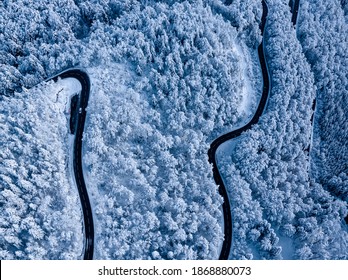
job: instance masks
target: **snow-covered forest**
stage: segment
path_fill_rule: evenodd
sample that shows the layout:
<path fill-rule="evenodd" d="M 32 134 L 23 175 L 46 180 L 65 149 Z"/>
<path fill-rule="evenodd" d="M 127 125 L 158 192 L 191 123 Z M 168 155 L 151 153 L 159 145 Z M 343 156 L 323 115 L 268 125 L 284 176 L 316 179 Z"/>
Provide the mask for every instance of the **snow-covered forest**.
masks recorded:
<path fill-rule="evenodd" d="M 231 146 L 230 155 L 225 151 L 229 149 L 224 146 L 224 154 L 220 160 L 220 165 L 230 189 L 230 200 L 234 222 L 233 232 L 235 237 L 231 254 L 232 258 L 249 258 L 257 253 L 260 258 L 284 258 L 307 259 L 347 258 L 347 227 L 342 219 L 347 212 L 347 203 L 330 195 L 327 188 L 313 179 L 310 162 L 317 160 L 307 154 L 311 144 L 311 151 L 317 148 L 316 143 L 311 143 L 311 107 L 316 94 L 317 84 L 311 67 L 306 58 L 291 22 L 291 15 L 287 3 L 277 3 L 277 1 L 268 1 L 270 8 L 265 43 L 272 84 L 271 93 L 266 111 L 257 125 Z M 300 19 L 304 22 L 302 11 L 300 9 Z M 341 150 L 341 146 L 337 146 L 337 152 Z M 238 236 L 246 236 L 239 240 Z"/>
<path fill-rule="evenodd" d="M 311 152 L 311 174 L 313 179 L 324 186 L 333 196 L 348 201 L 348 117 L 347 113 L 348 99 L 348 79 L 347 75 L 348 59 L 348 29 L 344 17 L 344 12 L 341 8 L 339 1 L 333 1 L 326 5 L 322 3 L 304 3 L 301 7 L 301 15 L 299 25 L 298 36 L 303 47 L 304 52 L 314 74 L 315 78 L 317 101 L 317 110 L 314 121 L 313 148 Z M 343 2 L 342 5 L 347 7 L 347 4 Z"/>
<path fill-rule="evenodd" d="M 216 137 L 248 122 L 256 109 L 262 90 L 262 77 L 256 50 L 262 38 L 259 28 L 262 11 L 261 0 L 243 1 L 198 0 L 182 1 L 86 0 L 26 0 L 8 1 L 0 2 L 0 206 L 0 259 L 81 259 L 83 247 L 83 229 L 81 208 L 70 165 L 71 140 L 66 102 L 76 89 L 59 81 L 32 87 L 47 78 L 69 67 L 84 67 L 90 76 L 92 85 L 83 142 L 83 159 L 85 180 L 90 196 L 95 223 L 95 259 L 218 259 L 223 238 L 222 198 L 214 181 L 207 154 L 210 144 Z M 233 223 L 233 238 L 230 259 L 348 259 L 348 235 L 344 217 L 348 214 L 347 139 L 347 1 L 301 0 L 298 26 L 292 26 L 289 0 L 268 0 L 269 11 L 264 37 L 264 45 L 272 86 L 266 109 L 259 122 L 237 139 L 225 144 L 218 152 L 219 167 L 229 194 Z M 317 104 L 312 127 L 313 101 Z"/>
<path fill-rule="evenodd" d="M 69 170 L 69 148 L 70 140 L 68 136 L 69 127 L 66 116 L 68 116 L 67 100 L 72 88 L 71 84 L 50 82 L 49 84 L 43 84 L 30 90 L 25 90 L 10 97 L 1 96 L 0 105 L 0 126 L 1 130 L 0 139 L 1 146 L 0 153 L 0 180 L 1 184 L 0 199 L 1 210 L 0 221 L 0 259 L 75 259 L 81 255 L 83 236 L 81 221 L 81 213 L 77 191 L 73 186 Z"/>

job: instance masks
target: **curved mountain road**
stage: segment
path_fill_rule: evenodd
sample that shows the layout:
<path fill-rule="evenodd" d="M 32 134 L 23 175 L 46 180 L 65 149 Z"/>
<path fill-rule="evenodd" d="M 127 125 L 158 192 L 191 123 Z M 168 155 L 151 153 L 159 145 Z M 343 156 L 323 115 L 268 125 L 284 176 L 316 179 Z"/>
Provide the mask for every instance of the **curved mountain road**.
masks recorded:
<path fill-rule="evenodd" d="M 233 139 L 241 135 L 241 133 L 250 129 L 253 125 L 257 123 L 264 110 L 269 94 L 271 86 L 270 83 L 270 78 L 265 57 L 263 45 L 263 38 L 262 41 L 258 48 L 258 52 L 263 78 L 263 89 L 261 99 L 257 109 L 252 119 L 244 126 L 221 136 L 213 141 L 208 152 L 209 162 L 213 164 L 213 175 L 216 183 L 219 187 L 219 194 L 224 197 L 223 210 L 225 224 L 224 233 L 225 237 L 219 259 L 228 259 L 231 246 L 232 236 L 232 223 L 230 207 L 228 195 L 221 176 L 216 165 L 216 152 L 219 146 L 226 141 Z M 291 20 L 294 26 L 296 26 L 299 8 L 299 0 L 290 0 L 289 5 L 291 9 L 292 16 Z M 263 12 L 260 26 L 261 34 L 264 35 L 264 31 L 267 19 L 268 9 L 266 0 L 262 0 Z M 312 107 L 313 111 L 315 110 L 315 99 Z M 348 215 L 347 217 L 347 224 L 348 222 Z"/>
<path fill-rule="evenodd" d="M 231 211 L 227 191 L 220 174 L 216 162 L 216 152 L 219 146 L 223 143 L 239 136 L 244 132 L 250 129 L 253 125 L 257 123 L 264 110 L 270 91 L 270 78 L 264 52 L 264 41 L 263 38 L 258 48 L 258 53 L 263 79 L 263 84 L 262 95 L 256 111 L 252 119 L 244 126 L 219 137 L 213 141 L 208 152 L 209 161 L 213 166 L 213 176 L 216 183 L 219 187 L 219 192 L 224 200 L 222 207 L 223 207 L 224 223 L 224 239 L 221 252 L 219 258 L 220 260 L 224 260 L 228 259 L 230 251 L 232 239 L 232 222 Z M 261 35 L 263 36 L 268 14 L 268 7 L 266 1 L 262 1 L 263 12 L 260 24 Z"/>
<path fill-rule="evenodd" d="M 81 151 L 82 145 L 82 139 L 86 115 L 86 108 L 88 103 L 90 88 L 90 81 L 87 73 L 79 69 L 70 69 L 50 79 L 56 80 L 60 77 L 63 78 L 76 78 L 81 84 L 82 88 L 79 101 L 79 108 L 83 108 L 78 115 L 77 122 L 77 128 L 75 133 L 73 165 L 77 187 L 79 192 L 83 212 L 85 231 L 84 259 L 93 259 L 94 241 L 94 231 L 92 211 L 83 175 Z M 224 226 L 224 239 L 219 259 L 228 259 L 230 251 L 232 239 L 232 220 L 228 194 L 216 164 L 216 152 L 219 146 L 223 143 L 239 136 L 244 132 L 250 129 L 253 125 L 257 123 L 264 110 L 270 91 L 270 79 L 264 51 L 264 42 L 263 38 L 258 48 L 259 59 L 263 78 L 263 84 L 262 95 L 256 111 L 252 119 L 244 126 L 219 137 L 213 141 L 208 152 L 209 161 L 213 166 L 213 173 L 214 179 L 219 188 L 219 192 L 224 200 L 223 204 Z M 266 0 L 262 0 L 263 11 L 260 26 L 261 34 L 264 35 L 264 31 L 267 20 L 268 10 Z M 298 7 L 298 1 L 296 1 L 294 6 L 292 22 L 296 23 Z"/>
<path fill-rule="evenodd" d="M 94 243 L 94 232 L 93 217 L 90 203 L 86 186 L 84 179 L 82 167 L 82 143 L 83 133 L 86 116 L 86 108 L 88 104 L 90 89 L 90 81 L 87 73 L 80 69 L 69 69 L 48 80 L 52 80 L 57 81 L 59 76 L 61 79 L 68 78 L 75 78 L 81 83 L 82 89 L 80 95 L 78 108 L 82 108 L 79 113 L 78 111 L 77 124 L 75 132 L 73 162 L 74 175 L 79 194 L 83 212 L 85 232 L 84 257 L 85 260 L 89 260 L 93 259 Z"/>
<path fill-rule="evenodd" d="M 82 109 L 80 113 L 78 113 L 77 124 L 74 143 L 74 150 L 73 167 L 77 186 L 81 202 L 83 212 L 85 232 L 84 259 L 87 260 L 93 259 L 94 243 L 94 235 L 93 216 L 87 190 L 83 175 L 82 164 L 82 140 L 84 127 L 86 116 L 86 108 L 88 103 L 90 88 L 90 81 L 87 73 L 80 69 L 70 69 L 50 79 L 57 81 L 58 77 L 63 78 L 76 78 L 81 84 L 82 88 L 78 107 Z M 250 129 L 252 125 L 256 124 L 264 110 L 270 90 L 270 82 L 269 75 L 264 53 L 263 40 L 258 48 L 258 52 L 263 78 L 263 89 L 260 102 L 253 118 L 244 126 L 221 136 L 213 141 L 208 152 L 209 162 L 213 164 L 213 173 L 214 179 L 219 188 L 219 193 L 224 199 L 223 207 L 224 221 L 224 235 L 225 237 L 219 259 L 228 259 L 230 251 L 232 238 L 232 222 L 230 206 L 227 192 L 220 174 L 218 170 L 215 157 L 217 149 L 224 142 L 237 137 L 241 135 L 241 133 Z M 261 33 L 263 35 L 268 13 L 268 8 L 265 0 L 262 1 L 263 11 L 260 27 Z"/>

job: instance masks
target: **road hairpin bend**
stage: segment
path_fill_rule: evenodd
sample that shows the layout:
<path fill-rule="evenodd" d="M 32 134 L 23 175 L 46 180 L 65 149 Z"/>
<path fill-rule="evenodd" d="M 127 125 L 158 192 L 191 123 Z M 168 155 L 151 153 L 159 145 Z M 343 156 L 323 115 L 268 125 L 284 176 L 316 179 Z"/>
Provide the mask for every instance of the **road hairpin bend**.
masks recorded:
<path fill-rule="evenodd" d="M 76 78 L 81 84 L 82 89 L 80 95 L 78 108 L 80 108 L 78 111 L 77 122 L 75 132 L 73 159 L 73 168 L 77 187 L 80 198 L 84 221 L 85 240 L 84 245 L 84 259 L 89 260 L 93 259 L 94 243 L 94 232 L 93 217 L 89 198 L 83 174 L 82 165 L 82 140 L 86 115 L 86 108 L 88 104 L 90 89 L 90 79 L 86 72 L 80 69 L 69 69 L 48 80 L 52 80 L 57 81 L 59 76 L 61 79 L 68 78 Z"/>

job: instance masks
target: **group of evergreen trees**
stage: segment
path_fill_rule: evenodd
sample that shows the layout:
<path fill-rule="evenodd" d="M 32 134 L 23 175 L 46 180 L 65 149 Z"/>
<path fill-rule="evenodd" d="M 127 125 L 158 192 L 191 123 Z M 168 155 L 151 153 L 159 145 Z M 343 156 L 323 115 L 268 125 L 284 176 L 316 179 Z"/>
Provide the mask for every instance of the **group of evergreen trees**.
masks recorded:
<path fill-rule="evenodd" d="M 73 65 L 87 67 L 93 78 L 91 100 L 87 114 L 85 158 L 87 185 L 91 193 L 94 212 L 98 218 L 96 224 L 96 256 L 100 258 L 217 258 L 223 238 L 221 224 L 221 198 L 218 194 L 206 153 L 211 140 L 224 131 L 228 130 L 242 118 L 238 110 L 247 78 L 240 74 L 244 71 L 251 77 L 258 75 L 258 69 L 240 64 L 244 59 L 235 47 L 239 37 L 259 39 L 257 24 L 247 27 L 243 21 L 244 13 L 239 20 L 240 32 L 211 7 L 217 3 L 206 4 L 202 1 L 35 1 L 18 1 L 3 1 L 0 5 L 1 34 L 4 38 L 1 48 L 1 94 L 26 99 L 25 90 L 51 75 Z M 44 246 L 47 237 L 53 235 L 67 235 L 67 230 L 63 227 L 44 231 L 43 219 L 37 219 L 38 227 L 45 232 L 38 244 Z M 32 258 L 61 258 L 65 253 L 74 258 L 79 257 L 74 247 L 66 247 L 59 255 L 45 254 L 29 256 Z M 54 138 L 64 146 L 68 138 L 51 129 L 47 136 Z M 66 181 L 50 185 L 54 190 L 70 188 L 72 192 L 77 191 Z M 36 177 L 32 181 L 40 185 L 38 196 L 46 197 L 46 185 Z M 52 155 L 43 151 L 49 166 L 59 161 Z M 16 258 L 14 246 L 4 245 L 9 253 L 5 258 Z M 129 78 L 114 74 L 116 70 L 124 73 L 123 67 L 134 73 Z M 53 205 L 62 211 L 70 205 L 66 200 Z M 105 75 L 99 73 L 98 66 L 111 68 Z M 135 80 L 127 90 L 119 86 L 130 80 Z M 68 156 L 66 150 L 55 148 L 56 154 Z M 255 23 L 260 12 L 259 7 L 255 12 Z M 123 66 L 115 69 L 111 61 Z M 7 191 L 10 187 L 3 183 L 2 190 Z M 36 212 L 25 212 L 29 216 L 36 216 Z M 61 116 L 61 130 L 66 117 Z M 14 122 L 19 122 L 20 116 L 16 116 Z M 16 232 L 12 235 L 22 239 Z M 9 100 L 3 97 L 4 105 Z M 246 45 L 243 52 L 248 55 Z M 58 216 L 64 221 L 66 216 Z M 66 176 L 65 168 L 61 175 Z M 74 220 L 81 218 L 79 213 Z M 35 118 L 29 114 L 28 119 Z M 27 246 L 24 242 L 22 250 Z"/>
<path fill-rule="evenodd" d="M 301 15 L 299 23 L 298 36 L 307 59 L 311 66 L 315 79 L 317 102 L 317 108 L 314 121 L 313 149 L 311 153 L 312 165 L 312 175 L 314 180 L 322 185 L 334 196 L 348 202 L 348 117 L 347 113 L 348 103 L 348 58 L 347 54 L 348 48 L 348 30 L 342 7 L 347 7 L 346 1 L 337 1 L 339 0 L 328 3 L 324 3 L 320 1 L 312 1 L 304 2 L 301 6 Z"/>
<path fill-rule="evenodd" d="M 97 222 L 98 236 L 96 256 L 100 258 L 145 258 L 198 259 L 217 258 L 223 238 L 221 205 L 222 201 L 212 177 L 212 171 L 207 159 L 207 152 L 211 139 L 238 121 L 237 107 L 241 100 L 242 87 L 246 82 L 240 78 L 240 58 L 232 48 L 237 34 L 233 27 L 213 15 L 210 9 L 200 3 L 196 6 L 186 3 L 170 6 L 163 4 L 155 4 L 134 15 L 139 20 L 132 25 L 132 19 L 123 19 L 131 27 L 124 36 L 130 46 L 125 50 L 134 64 L 124 69 L 120 66 L 102 72 L 97 68 L 92 80 L 93 88 L 86 130 L 86 154 L 84 161 L 88 168 L 88 187 L 93 190 L 98 216 Z"/>
<path fill-rule="evenodd" d="M 319 145 L 328 146 L 323 142 L 311 144 L 311 126 L 312 106 L 318 87 L 317 79 L 339 85 L 338 80 L 345 81 L 344 72 L 337 72 L 339 68 L 345 69 L 334 62 L 328 66 L 322 59 L 323 53 L 312 58 L 318 65 L 322 65 L 323 73 L 329 74 L 327 68 L 335 70 L 337 80 L 323 77 L 319 78 L 307 60 L 315 52 L 303 50 L 300 43 L 304 35 L 314 34 L 308 42 L 322 43 L 322 48 L 316 48 L 317 52 L 322 52 L 326 49 L 332 49 L 330 38 L 323 40 L 324 36 L 317 34 L 321 29 L 304 30 L 298 41 L 295 28 L 291 25 L 291 16 L 287 1 L 268 1 L 269 13 L 265 36 L 265 48 L 270 71 L 272 88 L 266 110 L 258 124 L 236 141 L 230 155 L 220 161 L 221 170 L 230 189 L 230 202 L 232 207 L 234 242 L 231 254 L 231 258 L 285 258 L 306 259 L 347 258 L 347 229 L 343 220 L 347 212 L 347 204 L 330 195 L 325 186 L 317 183 L 313 179 L 309 160 L 317 161 L 308 155 L 309 146 L 316 150 Z M 323 130 L 322 134 L 336 135 L 340 134 L 341 138 L 337 137 L 336 144 L 332 143 L 331 149 L 340 154 L 340 161 L 334 162 L 336 168 L 341 170 L 345 168 L 347 161 L 344 157 L 346 145 L 344 136 L 346 121 L 340 109 L 333 115 L 332 109 L 322 111 L 320 104 L 315 114 L 328 114 L 337 119 L 336 125 L 341 127 L 336 129 L 329 123 Z M 330 100 L 332 108 L 346 108 L 344 88 L 341 88 L 341 92 L 333 91 Z M 280 245 L 285 238 L 290 236 L 292 252 L 283 251 Z M 311 14 L 302 13 L 302 5 L 300 11 L 300 27 L 310 20 Z M 322 169 L 313 169 L 321 175 L 332 174 L 333 168 L 328 172 Z M 329 168 L 330 164 L 323 155 L 321 162 Z M 347 187 L 343 177 L 335 182 Z M 344 64 L 344 53 L 335 56 Z M 327 13 L 324 5 L 319 9 L 322 14 Z M 347 36 L 342 30 L 337 29 L 341 36 Z M 266 237 L 264 230 L 271 233 Z M 265 225 L 260 231 L 260 223 Z M 315 121 L 314 128 L 319 125 Z M 341 40 L 339 36 L 335 40 Z M 341 144 L 336 145 L 340 140 Z M 341 19 L 340 24 L 344 24 Z"/>
<path fill-rule="evenodd" d="M 82 217 L 77 189 L 72 187 L 72 178 L 69 178 L 68 166 L 68 125 L 64 110 L 56 101 L 57 84 L 41 85 L 28 91 L 17 93 L 10 97 L 1 96 L 0 107 L 0 204 L 1 208 L 0 221 L 0 259 L 76 259 L 82 255 L 83 240 L 82 225 L 81 221 Z"/>
<path fill-rule="evenodd" d="M 87 1 L 59 0 L 5 0 L 0 3 L 0 122 L 1 129 L 0 170 L 0 249 L 1 258 L 81 258 L 82 252 L 81 214 L 77 193 L 68 177 L 68 118 L 54 106 L 54 86 L 25 90 L 65 68 L 77 65 L 87 68 L 92 80 L 92 88 L 83 146 L 86 181 L 96 220 L 96 257 L 126 259 L 194 259 L 217 258 L 223 238 L 221 199 L 208 162 L 207 151 L 212 140 L 248 120 L 251 116 L 240 109 L 246 96 L 253 99 L 246 111 L 254 110 L 262 87 L 261 75 L 256 51 L 261 39 L 259 27 L 262 11 L 261 0 L 245 1 L 199 0 L 177 1 L 91 0 Z M 239 138 L 218 160 L 229 194 L 233 220 L 233 242 L 230 258 L 347 258 L 347 229 L 342 220 L 347 214 L 347 93 L 347 31 L 347 1 L 301 0 L 299 23 L 296 30 L 292 25 L 288 0 L 268 0 L 269 12 L 264 41 L 272 87 L 266 110 L 258 124 Z M 293 253 L 284 251 L 283 240 L 292 240 Z M 317 98 L 312 144 L 312 103 Z"/>

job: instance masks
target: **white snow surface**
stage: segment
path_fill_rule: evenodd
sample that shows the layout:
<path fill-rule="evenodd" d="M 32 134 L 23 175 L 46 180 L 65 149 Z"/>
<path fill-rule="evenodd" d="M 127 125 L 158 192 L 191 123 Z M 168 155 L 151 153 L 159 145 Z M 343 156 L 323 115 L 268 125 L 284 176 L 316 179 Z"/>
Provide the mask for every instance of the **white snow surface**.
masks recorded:
<path fill-rule="evenodd" d="M 51 98 L 53 98 L 53 102 L 56 103 L 59 108 L 64 110 L 64 113 L 69 114 L 70 114 L 70 103 L 71 97 L 75 95 L 80 93 L 82 89 L 80 82 L 77 79 L 73 78 L 69 78 L 61 79 L 59 78 L 57 82 L 55 84 L 54 94 L 50 94 Z"/>
<path fill-rule="evenodd" d="M 243 126 L 245 124 L 250 120 L 253 115 L 253 111 L 257 105 L 257 102 L 260 96 L 260 92 L 255 89 L 256 82 L 251 83 L 251 78 L 255 78 L 250 76 L 252 75 L 251 62 L 256 57 L 252 57 L 250 51 L 246 46 L 238 44 L 234 44 L 232 49 L 235 52 L 239 59 L 240 65 L 240 70 L 238 74 L 238 78 L 243 81 L 243 85 L 241 91 L 241 101 L 238 108 L 238 113 L 241 117 L 240 124 L 239 126 Z M 262 83 L 261 79 L 258 84 Z M 234 130 L 235 128 L 230 129 Z"/>

